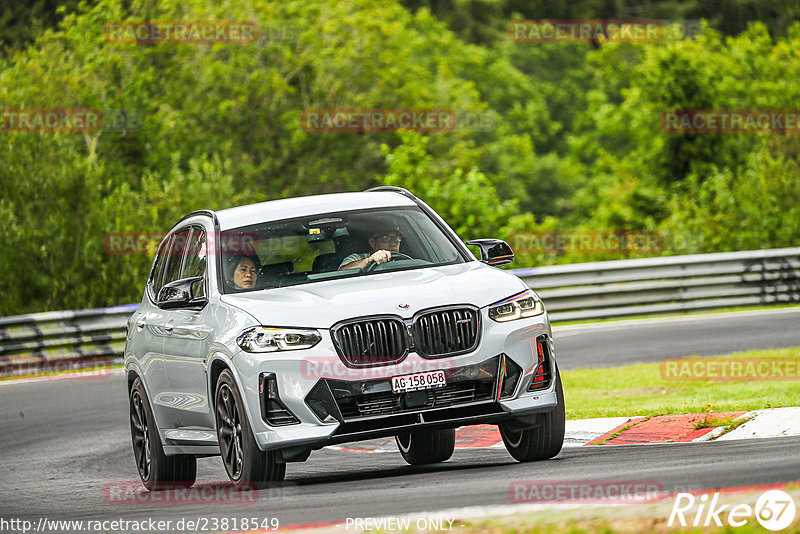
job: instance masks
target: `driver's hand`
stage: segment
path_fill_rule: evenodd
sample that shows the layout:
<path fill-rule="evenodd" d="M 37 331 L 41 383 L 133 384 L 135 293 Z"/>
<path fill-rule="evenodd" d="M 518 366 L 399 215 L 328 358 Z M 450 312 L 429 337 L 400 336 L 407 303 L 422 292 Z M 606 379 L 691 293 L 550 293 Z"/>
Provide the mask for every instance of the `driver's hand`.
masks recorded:
<path fill-rule="evenodd" d="M 391 252 L 386 250 L 379 250 L 375 252 L 370 256 L 370 261 L 379 265 L 380 264 L 387 262 L 391 260 Z"/>

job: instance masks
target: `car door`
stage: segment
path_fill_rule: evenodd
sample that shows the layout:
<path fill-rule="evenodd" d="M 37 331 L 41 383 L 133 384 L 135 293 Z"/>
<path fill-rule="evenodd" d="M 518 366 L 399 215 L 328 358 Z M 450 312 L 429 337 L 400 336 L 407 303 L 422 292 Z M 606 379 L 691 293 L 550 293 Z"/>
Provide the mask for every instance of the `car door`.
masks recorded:
<path fill-rule="evenodd" d="M 135 357 L 144 376 L 144 384 L 151 398 L 160 392 L 169 389 L 169 385 L 166 370 L 164 351 L 166 314 L 155 303 L 156 294 L 163 284 L 163 278 L 172 236 L 171 234 L 161 242 L 147 284 L 145 297 L 137 310 L 131 318 L 130 327 L 131 338 L 130 343 L 130 351 Z M 161 406 L 151 403 L 158 425 L 162 428 L 170 426 L 169 415 Z"/>
<path fill-rule="evenodd" d="M 175 424 L 174 428 L 187 429 L 213 429 L 214 425 L 208 394 L 207 364 L 212 332 L 208 325 L 207 317 L 209 306 L 201 308 L 180 308 L 167 311 L 165 344 L 166 366 L 169 379 L 170 389 L 157 400 L 165 406 L 168 406 L 173 415 Z M 180 268 L 174 268 L 169 275 L 176 280 L 199 276 L 204 277 L 203 283 L 196 284 L 197 296 L 205 295 L 207 279 L 206 269 L 207 255 L 206 232 L 202 226 L 193 225 L 185 235 L 185 244 L 180 243 L 172 249 L 177 253 L 177 246 L 182 247 Z M 188 434 L 184 433 L 180 436 L 190 438 Z"/>

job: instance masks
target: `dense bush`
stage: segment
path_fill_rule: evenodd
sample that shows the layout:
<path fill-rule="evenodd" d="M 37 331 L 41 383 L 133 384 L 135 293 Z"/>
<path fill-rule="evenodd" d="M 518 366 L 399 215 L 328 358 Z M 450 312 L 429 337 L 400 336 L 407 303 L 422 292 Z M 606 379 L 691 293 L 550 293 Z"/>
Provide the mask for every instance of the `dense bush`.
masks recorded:
<path fill-rule="evenodd" d="M 695 39 L 651 44 L 522 44 L 504 38 L 509 18 L 547 16 L 515 2 L 432 2 L 351 0 L 255 1 L 242 5 L 199 0 L 148 2 L 101 0 L 75 6 L 56 17 L 42 16 L 43 26 L 61 23 L 40 32 L 5 32 L 5 42 L 14 45 L 0 54 L 0 109 L 84 108 L 127 111 L 132 122 L 116 131 L 58 132 L 0 131 L 0 213 L 6 226 L 0 234 L 0 316 L 37 310 L 109 305 L 139 300 L 151 256 L 109 254 L 103 240 L 111 232 L 164 232 L 188 211 L 297 195 L 364 189 L 379 183 L 406 186 L 438 210 L 463 237 L 502 237 L 512 241 L 524 232 L 560 230 L 651 230 L 669 235 L 663 254 L 796 245 L 800 236 L 797 134 L 674 134 L 661 130 L 659 115 L 669 109 L 794 109 L 800 95 L 800 24 L 790 25 L 797 13 L 790 10 L 764 24 L 754 23 L 741 33 L 712 19 L 729 37 L 708 26 Z M 300 128 L 304 109 L 443 108 L 482 117 L 479 123 L 442 132 L 315 132 Z M 103 30 L 108 21 L 139 20 L 254 20 L 261 30 L 258 42 L 248 44 L 119 44 L 106 41 Z M 606 254 L 545 254 L 521 250 L 516 266 L 620 257 Z M 622 3 L 611 13 L 587 3 L 560 18 L 633 16 Z M 690 16 L 702 8 L 684 1 L 677 16 Z M 668 6 L 658 3 L 659 17 L 665 18 Z M 16 20 L 28 20 L 26 13 L 15 11 Z"/>

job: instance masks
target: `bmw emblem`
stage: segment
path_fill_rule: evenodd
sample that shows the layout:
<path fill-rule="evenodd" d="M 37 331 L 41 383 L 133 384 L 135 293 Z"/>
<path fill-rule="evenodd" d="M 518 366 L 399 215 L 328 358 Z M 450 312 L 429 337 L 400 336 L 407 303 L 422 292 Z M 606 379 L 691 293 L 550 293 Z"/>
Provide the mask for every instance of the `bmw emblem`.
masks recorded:
<path fill-rule="evenodd" d="M 405 310 L 410 308 L 410 305 L 407 303 L 399 303 L 397 306 L 398 310 L 399 309 Z"/>

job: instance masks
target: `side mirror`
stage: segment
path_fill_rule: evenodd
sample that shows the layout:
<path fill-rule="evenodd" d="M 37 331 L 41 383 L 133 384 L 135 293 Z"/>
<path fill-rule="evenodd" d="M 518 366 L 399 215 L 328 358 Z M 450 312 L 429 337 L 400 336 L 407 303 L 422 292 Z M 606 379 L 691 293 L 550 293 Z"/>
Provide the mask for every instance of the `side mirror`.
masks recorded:
<path fill-rule="evenodd" d="M 158 292 L 157 301 L 158 306 L 163 309 L 170 309 L 186 307 L 204 306 L 208 301 L 205 296 L 195 296 L 197 292 L 196 288 L 198 284 L 203 284 L 204 280 L 203 276 L 198 276 L 177 280 L 169 283 L 163 286 Z"/>
<path fill-rule="evenodd" d="M 514 259 L 514 254 L 510 246 L 504 241 L 496 239 L 476 239 L 465 242 L 468 245 L 474 245 L 480 247 L 481 257 L 480 261 L 492 266 L 496 267 L 512 263 Z"/>

